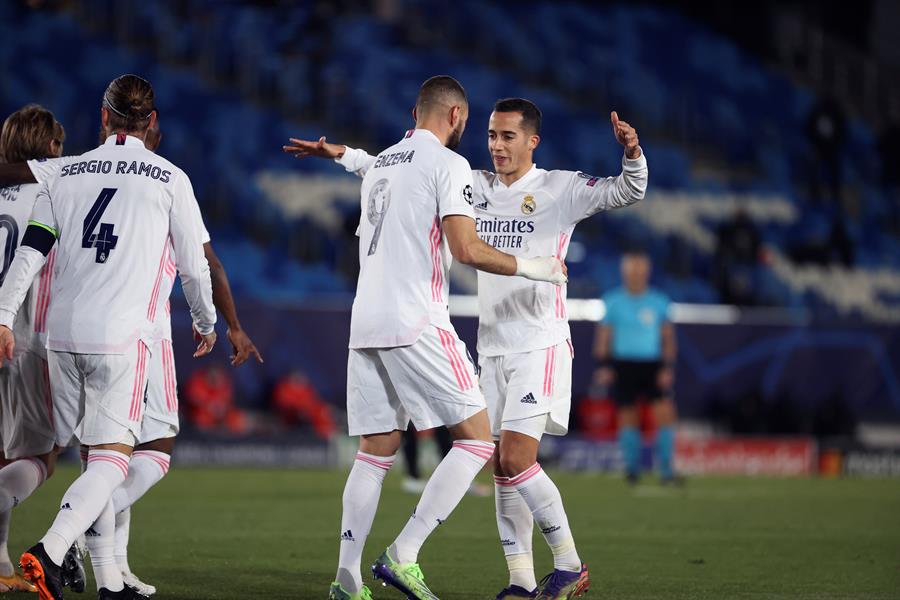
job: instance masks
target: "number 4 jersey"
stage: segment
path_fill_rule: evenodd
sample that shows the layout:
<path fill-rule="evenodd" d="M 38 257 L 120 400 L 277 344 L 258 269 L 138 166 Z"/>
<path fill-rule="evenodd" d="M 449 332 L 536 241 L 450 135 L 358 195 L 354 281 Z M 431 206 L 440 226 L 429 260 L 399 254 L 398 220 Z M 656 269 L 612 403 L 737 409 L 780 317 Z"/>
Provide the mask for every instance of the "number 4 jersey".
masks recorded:
<path fill-rule="evenodd" d="M 58 236 L 49 311 L 47 321 L 49 350 L 98 354 L 118 354 L 130 349 L 137 338 L 151 343 L 156 336 L 153 324 L 159 304 L 171 240 L 194 322 L 202 333 L 210 333 L 215 322 L 208 265 L 203 253 L 202 218 L 188 177 L 169 161 L 145 149 L 142 140 L 122 134 L 109 137 L 103 145 L 81 156 L 60 159 L 57 171 L 41 186 L 29 224 L 46 229 Z"/>
<path fill-rule="evenodd" d="M 46 319 L 50 296 L 50 281 L 55 250 L 48 257 L 45 265 L 34 281 L 16 318 L 13 329 L 17 343 L 16 354 L 26 351 L 34 352 L 46 359 Z M 2 285 L 17 248 L 24 234 L 40 188 L 39 183 L 0 188 L 0 244 L 4 251 L 0 274 L 0 285 Z"/>

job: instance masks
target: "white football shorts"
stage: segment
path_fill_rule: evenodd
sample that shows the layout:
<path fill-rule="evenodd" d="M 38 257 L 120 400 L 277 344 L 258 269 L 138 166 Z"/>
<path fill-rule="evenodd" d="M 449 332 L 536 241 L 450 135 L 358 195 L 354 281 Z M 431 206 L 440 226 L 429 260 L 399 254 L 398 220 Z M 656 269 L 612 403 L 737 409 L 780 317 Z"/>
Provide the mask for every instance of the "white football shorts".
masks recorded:
<path fill-rule="evenodd" d="M 53 408 L 47 363 L 40 355 L 26 350 L 0 369 L 0 446 L 6 459 L 15 459 L 42 455 L 48 453 L 53 449 L 56 439 L 53 422 Z"/>
<path fill-rule="evenodd" d="M 89 446 L 118 443 L 134 446 L 140 434 L 145 402 L 147 381 L 151 352 L 144 342 L 138 340 L 127 353 L 119 355 L 107 354 L 77 354 L 65 352 L 48 351 L 48 359 L 51 387 L 53 392 L 57 443 L 64 447 L 74 443 L 73 436 L 82 444 Z"/>
<path fill-rule="evenodd" d="M 458 424 L 486 408 L 484 397 L 480 389 L 474 366 L 464 344 L 458 337 L 455 331 L 429 326 L 413 345 L 383 349 L 350 349 L 348 361 L 348 386 L 347 395 L 349 432 L 350 436 L 385 433 L 395 430 L 405 430 L 411 420 L 419 431 L 440 426 L 452 426 Z"/>
<path fill-rule="evenodd" d="M 490 357 L 479 357 L 481 384 L 487 403 L 493 436 L 499 440 L 500 430 L 517 431 L 540 440 L 542 434 L 563 435 L 567 434 L 571 402 L 571 385 L 574 350 L 569 339 L 558 344 L 541 350 Z M 545 414 L 547 419 L 534 419 Z"/>
<path fill-rule="evenodd" d="M 152 346 L 149 364 L 146 404 L 138 443 L 146 443 L 161 439 L 175 437 L 179 431 L 177 384 L 172 345 L 171 340 L 161 340 Z"/>

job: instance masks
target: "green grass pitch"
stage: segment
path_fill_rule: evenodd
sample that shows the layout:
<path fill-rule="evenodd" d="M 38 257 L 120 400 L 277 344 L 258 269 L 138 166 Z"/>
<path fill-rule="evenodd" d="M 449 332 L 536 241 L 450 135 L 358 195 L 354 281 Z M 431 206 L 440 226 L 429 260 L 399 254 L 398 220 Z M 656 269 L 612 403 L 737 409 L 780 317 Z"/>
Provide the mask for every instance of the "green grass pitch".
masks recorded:
<path fill-rule="evenodd" d="M 649 480 L 632 490 L 616 476 L 553 474 L 563 493 L 581 556 L 591 566 L 593 586 L 586 598 L 626 600 L 638 599 L 697 600 L 766 599 L 807 600 L 900 598 L 900 484 L 895 480 L 861 480 L 694 478 L 681 490 L 666 489 Z M 157 599 L 325 599 L 336 568 L 342 490 L 346 471 L 176 468 L 133 509 L 130 560 L 135 573 L 158 587 Z M 492 599 L 505 583 L 505 563 L 497 537 L 492 498 L 466 497 L 454 514 L 429 540 L 419 558 L 431 588 L 444 600 Z M 10 551 L 16 554 L 35 541 L 49 525 L 60 497 L 76 472 L 67 466 L 13 514 Z M 363 562 L 374 559 L 400 530 L 416 499 L 401 492 L 399 471 L 389 475 Z M 536 563 L 539 576 L 551 568 L 550 554 L 540 537 L 535 538 Z M 375 599 L 401 599 L 399 593 L 372 585 Z M 92 582 L 85 596 L 67 594 L 66 598 L 96 597 Z"/>

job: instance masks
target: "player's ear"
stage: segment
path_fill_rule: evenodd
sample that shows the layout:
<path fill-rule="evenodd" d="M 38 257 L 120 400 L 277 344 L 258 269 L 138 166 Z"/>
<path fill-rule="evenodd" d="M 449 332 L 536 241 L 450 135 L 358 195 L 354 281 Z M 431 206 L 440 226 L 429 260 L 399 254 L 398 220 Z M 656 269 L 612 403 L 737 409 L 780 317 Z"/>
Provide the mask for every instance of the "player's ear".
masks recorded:
<path fill-rule="evenodd" d="M 452 107 L 451 108 L 449 114 L 450 124 L 451 128 L 455 128 L 459 122 L 461 118 L 461 107 L 457 105 Z"/>
<path fill-rule="evenodd" d="M 157 122 L 157 111 L 153 110 L 150 115 L 150 119 L 148 125 L 148 129 L 154 129 Z"/>
<path fill-rule="evenodd" d="M 412 110 L 412 115 L 415 122 L 419 121 L 418 120 L 417 115 L 417 110 L 415 106 L 414 106 Z"/>
<path fill-rule="evenodd" d="M 101 125 L 104 130 L 108 130 L 109 112 L 105 106 L 101 108 Z"/>
<path fill-rule="evenodd" d="M 535 150 L 538 146 L 540 142 L 540 136 L 536 134 L 529 136 L 529 150 Z"/>

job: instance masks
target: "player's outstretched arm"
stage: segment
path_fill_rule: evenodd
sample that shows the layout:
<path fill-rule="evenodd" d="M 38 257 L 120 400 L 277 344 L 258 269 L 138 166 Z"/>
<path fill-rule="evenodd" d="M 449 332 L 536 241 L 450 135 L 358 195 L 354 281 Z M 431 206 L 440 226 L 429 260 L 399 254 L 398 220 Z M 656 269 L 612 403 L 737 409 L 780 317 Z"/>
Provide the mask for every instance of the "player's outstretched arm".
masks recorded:
<path fill-rule="evenodd" d="M 362 178 L 375 161 L 376 157 L 370 155 L 363 150 L 351 148 L 344 145 L 328 143 L 323 135 L 318 141 L 304 140 L 296 138 L 289 138 L 290 144 L 283 146 L 283 151 L 293 155 L 298 158 L 314 157 L 332 159 L 342 165 L 348 171 Z"/>
<path fill-rule="evenodd" d="M 516 257 L 497 250 L 479 238 L 475 228 L 475 222 L 471 217 L 463 215 L 450 215 L 443 218 L 442 227 L 453 257 L 460 262 L 486 272 L 510 276 L 519 276 L 538 281 L 548 281 L 560 286 L 567 281 L 567 269 L 564 263 L 555 257 L 528 258 Z"/>
<path fill-rule="evenodd" d="M 213 303 L 226 321 L 228 328 L 226 334 L 233 347 L 233 353 L 231 357 L 232 366 L 240 366 L 249 359 L 252 354 L 260 364 L 264 362 L 259 352 L 249 336 L 243 330 L 237 315 L 236 308 L 225 269 L 212 247 L 211 243 L 207 242 L 204 246 L 204 252 L 209 266 L 212 285 Z"/>
<path fill-rule="evenodd" d="M 6 187 L 25 184 L 37 183 L 37 180 L 26 162 L 18 162 L 16 163 L 10 163 L 0 164 L 0 187 Z"/>

